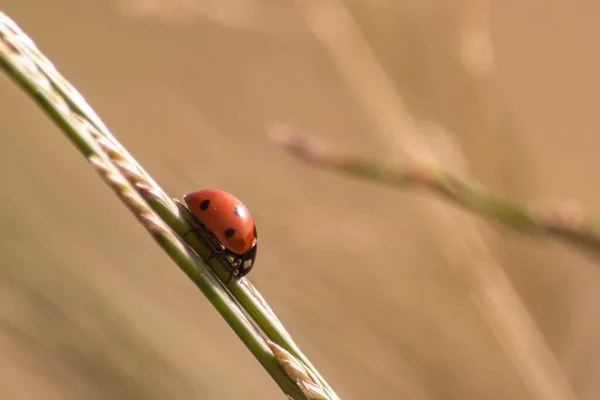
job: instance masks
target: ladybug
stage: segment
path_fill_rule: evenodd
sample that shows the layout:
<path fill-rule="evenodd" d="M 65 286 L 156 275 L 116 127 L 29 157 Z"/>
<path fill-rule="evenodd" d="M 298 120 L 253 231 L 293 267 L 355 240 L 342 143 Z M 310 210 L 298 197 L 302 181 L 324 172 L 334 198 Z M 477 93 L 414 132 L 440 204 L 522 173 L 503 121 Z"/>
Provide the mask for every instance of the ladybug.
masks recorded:
<path fill-rule="evenodd" d="M 234 276 L 239 278 L 248 274 L 254 265 L 257 251 L 257 231 L 253 220 L 246 206 L 237 198 L 228 192 L 217 189 L 204 189 L 184 195 L 185 202 L 202 227 L 208 231 L 208 239 L 218 246 L 219 250 L 211 258 L 217 256 L 227 256 L 232 263 L 232 269 L 228 281 Z"/>

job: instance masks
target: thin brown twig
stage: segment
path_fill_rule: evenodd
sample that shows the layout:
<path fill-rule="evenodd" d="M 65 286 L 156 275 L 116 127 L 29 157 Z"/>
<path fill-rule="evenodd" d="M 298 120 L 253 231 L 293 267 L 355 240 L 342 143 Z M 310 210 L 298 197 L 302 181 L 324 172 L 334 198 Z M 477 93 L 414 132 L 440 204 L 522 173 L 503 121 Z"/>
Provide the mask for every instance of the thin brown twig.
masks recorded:
<path fill-rule="evenodd" d="M 409 110 L 369 42 L 347 7 L 339 0 L 302 0 L 296 2 L 314 36 L 324 47 L 366 113 L 371 119 L 375 136 L 382 140 L 386 153 L 383 158 L 394 160 L 417 156 L 421 159 L 417 162 L 406 162 L 402 174 L 399 166 L 392 168 L 377 162 L 365 163 L 363 158 L 332 151 L 331 157 L 315 157 L 331 168 L 342 170 L 355 175 L 396 185 L 429 183 L 428 187 L 436 188 L 434 177 L 440 178 L 436 152 L 424 135 L 419 123 Z M 534 400 L 576 400 L 577 396 L 562 367 L 501 266 L 496 260 L 482 234 L 487 231 L 486 227 L 476 222 L 469 213 L 458 214 L 447 209 L 444 204 L 427 202 L 427 206 L 414 209 L 429 228 L 431 239 L 447 255 L 448 263 L 468 285 L 473 299 L 521 378 L 524 386 Z M 470 25 L 466 41 L 461 41 L 463 60 L 468 62 L 463 66 L 471 71 L 485 72 L 485 63 L 480 63 L 483 48 L 490 49 L 487 67 L 493 67 L 493 50 L 485 38 L 490 38 L 486 20 L 489 16 L 484 5 L 479 9 L 484 20 Z M 426 68 L 431 69 L 438 61 L 447 62 L 447 57 L 439 57 L 438 50 L 446 54 L 447 48 L 435 50 L 432 42 L 427 41 L 430 53 Z M 447 186 L 451 198 L 464 200 L 460 205 L 470 204 L 482 196 L 457 196 L 457 188 L 456 184 Z M 496 98 L 485 96 L 486 101 L 480 104 L 478 120 L 488 113 Z M 447 74 L 448 70 L 443 68 L 430 75 L 429 79 L 452 79 Z M 482 204 L 494 204 L 484 195 Z M 320 155 L 305 150 L 304 155 Z M 428 36 L 432 29 L 424 28 Z M 363 162 L 349 162 L 355 158 Z M 303 146 L 295 146 L 297 151 Z"/>
<path fill-rule="evenodd" d="M 433 190 L 466 209 L 491 217 L 521 231 L 539 235 L 553 236 L 583 245 L 596 251 L 600 250 L 600 225 L 583 216 L 581 210 L 557 206 L 547 210 L 535 209 L 492 193 L 485 188 L 449 172 L 440 165 L 422 162 L 412 162 L 400 168 L 379 160 L 342 151 L 331 146 L 327 146 L 310 137 L 301 134 L 289 127 L 281 126 L 272 132 L 272 139 L 295 156 L 314 164 L 334 169 L 357 177 L 394 186 L 419 186 Z"/>

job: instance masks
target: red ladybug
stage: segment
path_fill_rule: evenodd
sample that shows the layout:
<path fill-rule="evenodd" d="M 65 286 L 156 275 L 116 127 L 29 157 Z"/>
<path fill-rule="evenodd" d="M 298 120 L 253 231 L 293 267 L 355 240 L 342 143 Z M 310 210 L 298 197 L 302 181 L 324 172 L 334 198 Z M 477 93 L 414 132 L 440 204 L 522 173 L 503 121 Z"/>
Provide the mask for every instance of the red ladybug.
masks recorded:
<path fill-rule="evenodd" d="M 233 268 L 228 281 L 234 276 L 242 277 L 248 274 L 254 265 L 257 251 L 257 231 L 253 220 L 246 206 L 238 199 L 230 193 L 217 189 L 204 189 L 184 195 L 184 200 L 189 208 L 201 225 L 208 230 L 212 240 L 222 248 L 222 252 L 214 255 L 225 255 L 232 259 Z"/>

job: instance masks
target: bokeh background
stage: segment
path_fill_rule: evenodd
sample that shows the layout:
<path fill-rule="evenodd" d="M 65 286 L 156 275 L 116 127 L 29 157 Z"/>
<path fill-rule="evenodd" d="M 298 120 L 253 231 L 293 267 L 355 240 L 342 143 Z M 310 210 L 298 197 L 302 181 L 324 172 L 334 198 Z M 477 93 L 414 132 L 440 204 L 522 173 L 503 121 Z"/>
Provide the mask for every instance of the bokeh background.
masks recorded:
<path fill-rule="evenodd" d="M 124 145 L 173 197 L 204 187 L 221 187 L 241 197 L 252 211 L 260 232 L 259 260 L 251 278 L 312 361 L 343 399 L 600 399 L 600 312 L 600 273 L 596 256 L 553 240 L 531 237 L 469 214 L 422 190 L 397 190 L 316 169 L 288 156 L 268 139 L 268 127 L 279 120 L 342 146 L 398 163 L 404 157 L 431 157 L 498 192 L 541 209 L 556 204 L 599 216 L 600 190 L 597 181 L 600 116 L 600 57 L 598 52 L 600 3 L 527 0 L 400 1 L 176 0 L 1 0 L 0 7 L 26 31 L 57 67 L 84 95 Z M 203 296 L 158 247 L 60 132 L 8 78 L 0 76 L 0 200 L 0 399 L 280 399 L 283 395 Z"/>

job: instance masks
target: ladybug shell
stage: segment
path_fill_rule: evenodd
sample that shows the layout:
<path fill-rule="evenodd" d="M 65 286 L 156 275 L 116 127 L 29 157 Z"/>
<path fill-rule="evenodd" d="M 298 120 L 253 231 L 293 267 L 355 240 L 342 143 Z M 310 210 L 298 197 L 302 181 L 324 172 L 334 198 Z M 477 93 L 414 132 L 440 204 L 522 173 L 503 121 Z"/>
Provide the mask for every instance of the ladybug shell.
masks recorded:
<path fill-rule="evenodd" d="M 192 212 L 214 235 L 219 241 L 228 251 L 237 255 L 242 255 L 248 252 L 256 245 L 256 233 L 254 221 L 245 205 L 238 199 L 230 193 L 217 189 L 204 189 L 184 195 L 184 200 Z"/>

